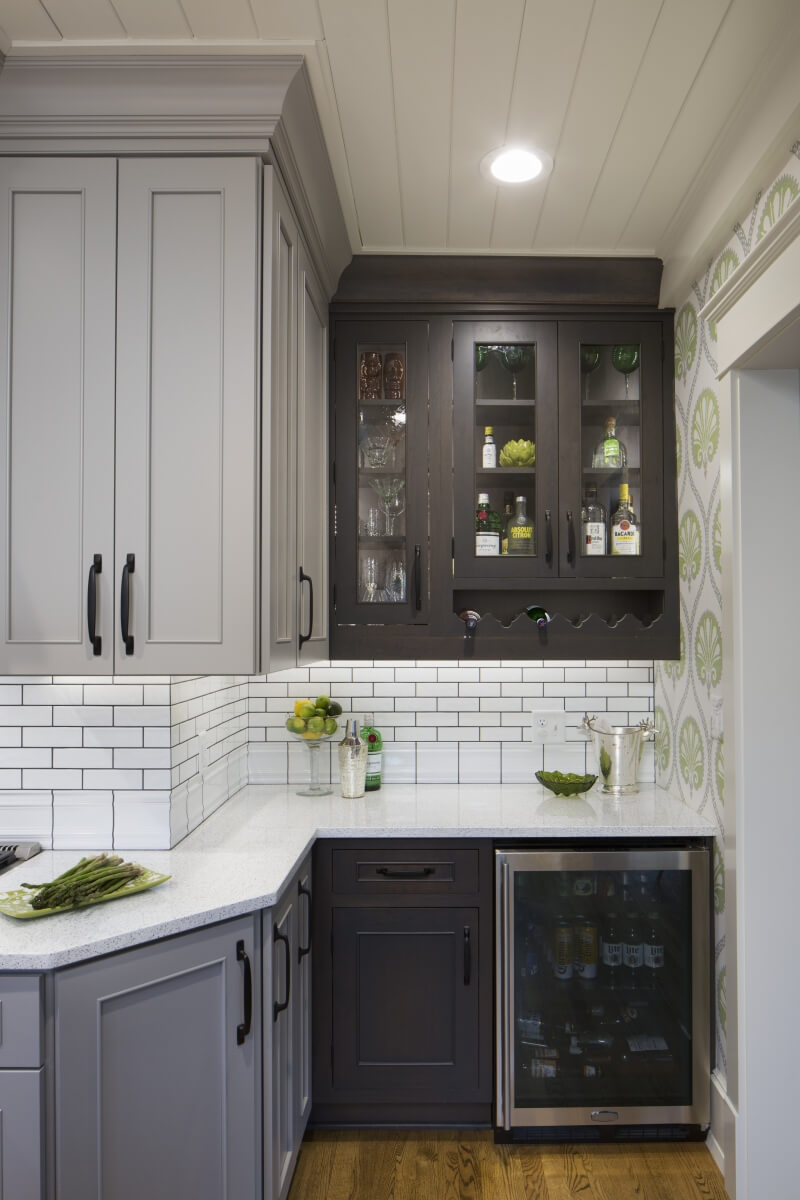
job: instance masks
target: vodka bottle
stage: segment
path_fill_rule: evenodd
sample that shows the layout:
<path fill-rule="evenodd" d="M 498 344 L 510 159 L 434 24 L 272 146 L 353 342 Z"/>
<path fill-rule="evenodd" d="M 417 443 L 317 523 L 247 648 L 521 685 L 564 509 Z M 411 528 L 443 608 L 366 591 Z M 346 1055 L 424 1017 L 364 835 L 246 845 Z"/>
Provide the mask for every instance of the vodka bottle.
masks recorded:
<path fill-rule="evenodd" d="M 506 529 L 508 544 L 508 556 L 532 556 L 535 551 L 535 543 L 533 522 L 528 517 L 526 509 L 526 499 L 524 495 L 518 495 L 515 500 L 515 515 L 509 519 Z"/>
<path fill-rule="evenodd" d="M 607 551 L 607 524 L 606 511 L 597 498 L 597 491 L 596 486 L 591 484 L 586 486 L 586 493 L 581 512 L 582 532 L 581 553 L 585 556 L 605 555 Z"/>

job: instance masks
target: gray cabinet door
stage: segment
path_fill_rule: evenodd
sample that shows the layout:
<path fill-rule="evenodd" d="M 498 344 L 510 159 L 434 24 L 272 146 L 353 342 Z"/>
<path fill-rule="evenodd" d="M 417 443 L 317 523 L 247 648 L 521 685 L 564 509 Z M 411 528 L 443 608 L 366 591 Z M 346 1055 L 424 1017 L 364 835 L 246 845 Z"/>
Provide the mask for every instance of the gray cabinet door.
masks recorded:
<path fill-rule="evenodd" d="M 0 375 L 0 577 L 0 673 L 109 674 L 113 668 L 113 502 L 114 472 L 116 161 L 109 159 L 7 159 L 0 160 L 0 330 L 5 368 Z M 99 554 L 102 570 L 95 578 L 97 653 L 87 634 L 87 604 L 90 569 Z"/>
<path fill-rule="evenodd" d="M 252 1013 L 260 1011 L 260 978 L 254 917 L 246 917 L 58 971 L 55 978 L 56 1043 L 55 1064 L 56 1194 L 64 1198 L 132 1200 L 190 1197 L 194 1200 L 253 1200 L 260 1194 L 261 1052 L 259 1022 L 252 1019 L 250 1033 L 244 1033 L 249 965 L 236 954 L 240 943 L 249 960 Z"/>
<path fill-rule="evenodd" d="M 297 563 L 302 572 L 298 615 L 299 631 L 303 639 L 302 649 L 298 646 L 298 662 L 327 660 L 329 656 L 328 623 L 329 600 L 328 563 L 329 528 L 328 483 L 329 459 L 327 378 L 328 372 L 327 305 L 305 249 L 301 242 L 299 257 L 298 290 L 298 364 L 296 517 L 297 521 Z"/>
<path fill-rule="evenodd" d="M 312 1102 L 311 1087 L 312 1070 L 311 1049 L 311 986 L 312 956 L 311 950 L 312 926 L 312 894 L 311 861 L 309 856 L 298 873 L 295 886 L 297 914 L 296 925 L 296 936 L 297 944 L 294 956 L 296 967 L 296 982 L 292 998 L 294 1027 L 293 1074 L 294 1140 L 298 1149 L 307 1125 Z"/>
<path fill-rule="evenodd" d="M 43 1158 L 44 1141 L 42 1134 L 44 1126 L 44 1068 L 37 1070 L 0 1070 L 0 1195 L 11 1200 L 42 1200 L 44 1179 Z"/>
<path fill-rule="evenodd" d="M 263 529 L 268 552 L 265 556 L 267 574 L 263 584 L 263 638 L 267 660 L 264 669 L 275 670 L 296 666 L 298 654 L 297 466 L 297 333 L 299 229 L 285 193 L 273 169 L 267 166 L 264 173 L 265 207 L 265 293 L 270 303 L 265 304 L 263 377 L 264 381 L 263 462 L 270 467 L 263 491 Z"/>
<path fill-rule="evenodd" d="M 289 1188 L 296 1159 L 294 1087 L 295 1083 L 294 1040 L 295 1010 L 293 991 L 296 986 L 296 928 L 297 910 L 294 892 L 291 888 L 271 912 L 271 929 L 266 930 L 268 940 L 264 952 L 272 955 L 272 1000 L 265 1013 L 265 1041 L 271 1040 L 270 1070 L 265 1076 L 265 1090 L 271 1086 L 271 1129 L 264 1131 L 271 1144 L 271 1172 L 265 1183 L 265 1192 L 270 1200 L 284 1200 Z"/>
<path fill-rule="evenodd" d="M 258 338 L 260 167 L 253 159 L 130 159 L 119 163 L 115 582 L 120 592 L 123 569 L 134 555 L 133 572 L 128 574 L 131 646 L 125 647 L 116 622 L 117 673 L 250 673 L 256 668 L 256 564 L 258 449 Z"/>

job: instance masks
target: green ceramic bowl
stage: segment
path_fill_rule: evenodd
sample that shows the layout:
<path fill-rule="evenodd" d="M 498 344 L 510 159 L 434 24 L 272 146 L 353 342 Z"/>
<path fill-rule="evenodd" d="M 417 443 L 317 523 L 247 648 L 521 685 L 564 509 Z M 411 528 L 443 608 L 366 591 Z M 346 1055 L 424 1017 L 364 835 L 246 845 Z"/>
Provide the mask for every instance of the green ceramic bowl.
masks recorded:
<path fill-rule="evenodd" d="M 587 791 L 593 786 L 597 779 L 597 775 L 579 775 L 571 773 L 566 774 L 556 771 L 536 771 L 536 778 L 547 788 L 559 796 L 573 796 Z"/>

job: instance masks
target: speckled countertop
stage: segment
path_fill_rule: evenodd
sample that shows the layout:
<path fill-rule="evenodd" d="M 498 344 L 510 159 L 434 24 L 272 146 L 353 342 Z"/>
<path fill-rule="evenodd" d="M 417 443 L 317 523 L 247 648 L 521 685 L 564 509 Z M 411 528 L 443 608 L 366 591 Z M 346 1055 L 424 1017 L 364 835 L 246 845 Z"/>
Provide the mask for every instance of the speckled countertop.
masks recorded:
<path fill-rule="evenodd" d="M 573 837 L 711 836 L 713 826 L 674 797 L 651 784 L 643 784 L 638 795 L 614 801 L 596 788 L 584 796 L 568 799 L 556 798 L 539 785 L 419 785 L 389 785 L 354 802 L 337 796 L 306 798 L 296 795 L 292 786 L 249 786 L 225 804 L 172 851 L 125 851 L 123 857 L 172 876 L 165 884 L 126 899 L 35 920 L 19 920 L 0 914 L 0 970 L 48 970 L 273 905 L 317 837 Z M 22 882 L 48 881 L 75 863 L 80 855 L 73 851 L 47 851 L 5 873 L 0 879 L 0 891 L 12 890 Z"/>

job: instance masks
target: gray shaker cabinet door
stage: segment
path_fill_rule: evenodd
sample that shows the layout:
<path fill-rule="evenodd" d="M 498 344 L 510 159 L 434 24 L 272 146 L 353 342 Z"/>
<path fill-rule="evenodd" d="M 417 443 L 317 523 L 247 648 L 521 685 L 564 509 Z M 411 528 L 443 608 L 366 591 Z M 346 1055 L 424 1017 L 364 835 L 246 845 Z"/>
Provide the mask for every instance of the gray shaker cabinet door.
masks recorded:
<path fill-rule="evenodd" d="M 0 1196 L 14 1200 L 42 1200 L 44 1193 L 44 1172 L 43 1165 L 44 1143 L 44 1068 L 37 1070 L 0 1070 Z"/>
<path fill-rule="evenodd" d="M 109 159 L 7 159 L 0 160 L 0 332 L 4 369 L 0 377 L 0 673 L 110 674 L 113 668 L 113 497 L 114 477 L 116 162 Z M 95 577 L 97 655 L 88 635 L 87 618 L 90 569 L 97 555 L 102 556 L 101 573 Z"/>
<path fill-rule="evenodd" d="M 122 618 L 124 588 L 129 588 L 128 631 L 133 643 L 124 644 L 119 618 L 116 625 L 117 673 L 249 673 L 256 668 L 259 343 L 261 167 L 253 159 L 123 160 L 119 166 L 115 585 Z"/>
<path fill-rule="evenodd" d="M 84 1200 L 177 1200 L 253 1200 L 260 1195 L 261 1059 L 260 1025 L 256 1018 L 261 1003 L 255 918 L 246 917 L 58 971 L 55 979 L 56 1196 Z M 251 965 L 252 1018 L 250 1031 L 239 1045 L 238 1029 L 245 1019 L 246 962 L 236 956 L 240 941 Z"/>

